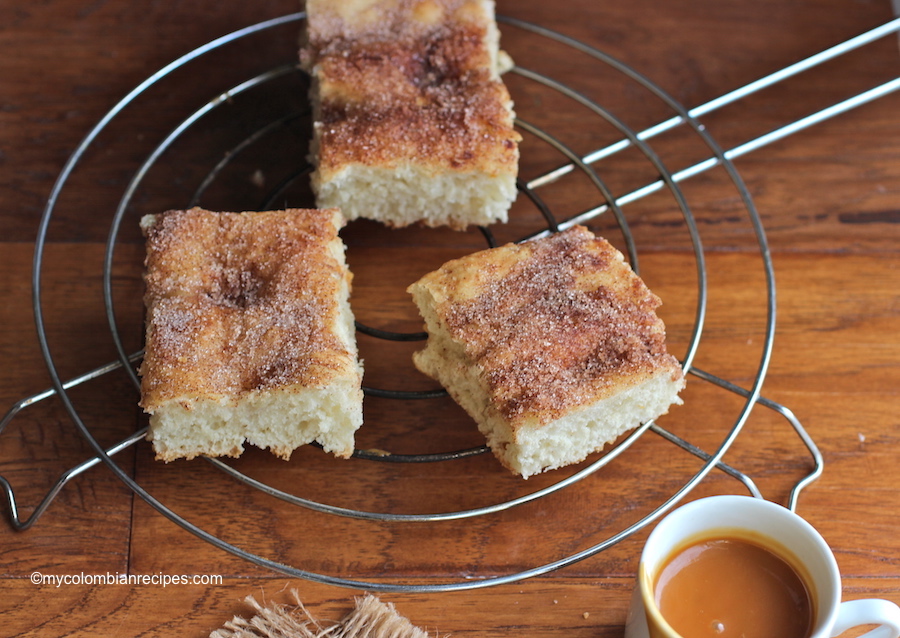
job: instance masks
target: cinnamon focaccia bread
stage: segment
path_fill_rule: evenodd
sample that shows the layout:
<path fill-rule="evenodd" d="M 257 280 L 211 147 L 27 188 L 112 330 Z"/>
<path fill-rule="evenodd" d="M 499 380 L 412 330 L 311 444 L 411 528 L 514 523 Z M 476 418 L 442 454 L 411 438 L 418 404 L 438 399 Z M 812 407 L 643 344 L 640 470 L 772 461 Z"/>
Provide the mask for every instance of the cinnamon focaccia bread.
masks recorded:
<path fill-rule="evenodd" d="M 447 263 L 408 288 L 426 323 L 428 339 L 425 349 L 413 354 L 417 369 L 439 381 L 476 422 L 491 449 L 506 468 L 526 478 L 543 471 L 577 463 L 630 430 L 667 412 L 671 404 L 681 404 L 678 394 L 685 384 L 682 369 L 676 358 L 667 353 L 664 324 L 655 311 L 661 303 L 610 244 L 581 226 L 542 239 L 485 250 Z"/>
<path fill-rule="evenodd" d="M 301 64 L 310 74 L 314 124 L 310 155 L 315 168 L 310 180 L 319 207 L 339 207 L 348 219 L 369 218 L 397 228 L 415 223 L 456 228 L 507 221 L 507 212 L 516 195 L 519 135 L 513 128 L 512 100 L 498 72 L 511 63 L 500 50 L 493 2 L 486 0 L 307 0 L 305 42 L 301 52 Z"/>
<path fill-rule="evenodd" d="M 147 310 L 145 355 L 141 367 L 141 405 L 150 415 L 149 438 L 158 459 L 167 461 L 198 456 L 239 456 L 248 442 L 287 460 L 296 447 L 315 441 L 337 456 L 348 457 L 354 449 L 354 434 L 362 422 L 361 366 L 358 359 L 353 319 L 348 300 L 352 276 L 345 265 L 343 244 L 337 233 L 344 220 L 337 210 L 289 210 L 273 212 L 219 213 L 196 208 L 146 216 L 140 222 L 147 241 L 145 306 Z"/>

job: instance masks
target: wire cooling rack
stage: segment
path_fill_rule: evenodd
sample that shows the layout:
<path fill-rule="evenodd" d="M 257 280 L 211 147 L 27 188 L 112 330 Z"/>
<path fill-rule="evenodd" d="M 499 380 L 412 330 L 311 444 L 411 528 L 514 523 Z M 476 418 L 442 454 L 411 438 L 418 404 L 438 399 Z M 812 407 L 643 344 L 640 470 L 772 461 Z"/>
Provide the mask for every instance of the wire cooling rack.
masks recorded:
<path fill-rule="evenodd" d="M 148 175 L 186 135 L 227 104 L 281 79 L 305 75 L 294 63 L 277 66 L 241 82 L 214 96 L 180 123 L 140 163 L 111 218 L 102 274 L 105 311 L 118 359 L 67 381 L 61 378 L 44 326 L 42 275 L 44 250 L 59 200 L 72 175 L 96 145 L 99 136 L 149 91 L 204 56 L 252 37 L 304 22 L 301 12 L 245 28 L 211 42 L 179 58 L 137 86 L 99 121 L 71 156 L 51 192 L 39 230 L 33 270 L 34 308 L 40 344 L 54 387 L 18 401 L 0 421 L 0 433 L 24 408 L 52 397 L 57 397 L 97 455 L 65 472 L 26 519 L 20 516 L 13 488 L 6 478 L 0 477 L 8 501 L 11 525 L 21 531 L 33 526 L 67 482 L 101 462 L 158 512 L 193 534 L 230 553 L 280 573 L 324 583 L 383 591 L 440 591 L 477 588 L 515 581 L 550 572 L 598 554 L 659 518 L 716 468 L 737 479 L 752 496 L 763 497 L 751 477 L 722 461 L 756 406 L 775 411 L 788 423 L 812 457 L 812 470 L 792 487 L 788 507 L 795 509 L 800 491 L 823 472 L 823 460 L 815 444 L 791 410 L 760 395 L 772 352 L 775 323 L 775 281 L 765 233 L 751 196 L 731 160 L 900 88 L 900 77 L 733 148 L 721 149 L 699 119 L 750 95 L 900 30 L 897 19 L 688 111 L 650 80 L 603 52 L 554 31 L 508 17 L 497 17 L 502 29 L 520 32 L 540 45 L 543 41 L 571 49 L 605 70 L 617 74 L 672 113 L 654 126 L 637 130 L 579 90 L 525 66 L 515 66 L 508 77 L 520 83 L 536 86 L 618 132 L 618 141 L 584 154 L 555 136 L 547 126 L 519 117 L 515 124 L 526 139 L 562 158 L 553 169 L 519 182 L 520 200 L 532 206 L 542 224 L 516 240 L 525 241 L 579 224 L 593 224 L 601 215 L 612 216 L 634 270 L 640 272 L 640 253 L 625 207 L 657 192 L 668 192 L 688 234 L 695 264 L 696 291 L 693 325 L 689 327 L 681 362 L 693 379 L 740 398 L 740 406 L 724 425 L 718 447 L 710 453 L 654 422 L 643 425 L 596 459 L 579 466 L 559 480 L 534 491 L 490 505 L 429 514 L 406 514 L 336 506 L 290 493 L 244 473 L 229 462 L 207 458 L 212 465 L 243 484 L 286 502 L 330 515 L 377 521 L 445 521 L 487 516 L 539 499 L 586 479 L 624 453 L 638 438 L 654 434 L 701 461 L 700 468 L 640 520 L 611 532 L 603 541 L 543 564 L 497 576 L 432 584 L 371 582 L 321 573 L 277 562 L 232 544 L 191 522 L 157 499 L 116 463 L 114 455 L 145 440 L 146 428 L 140 429 L 113 446 L 104 448 L 93 434 L 89 415 L 80 413 L 69 391 L 118 370 L 139 387 L 135 366 L 143 353 L 128 351 L 121 338 L 113 291 L 116 252 L 123 228 L 134 223 L 132 209 Z M 762 347 L 750 387 L 745 388 L 697 367 L 694 360 L 704 332 L 708 297 L 707 273 L 702 237 L 681 183 L 714 168 L 723 168 L 740 199 L 760 252 L 766 302 Z M 231 146 L 198 183 L 186 206 L 198 205 L 242 153 L 281 130 L 309 118 L 308 108 L 302 107 L 277 114 Z M 624 151 L 636 151 L 657 177 L 620 195 L 603 178 L 597 164 Z M 666 132 L 684 128 L 706 148 L 706 158 L 672 172 L 650 142 Z M 589 204 L 573 213 L 560 214 L 544 200 L 543 191 L 576 173 L 590 185 Z M 355 458 L 388 463 L 449 462 L 487 452 L 483 445 L 435 453 L 402 454 L 361 448 L 354 453 Z M 311 168 L 299 161 L 264 194 L 258 209 L 270 208 L 287 199 L 290 188 L 304 181 Z M 427 400 L 445 396 L 443 390 L 389 390 L 365 386 L 365 395 L 394 400 Z M 358 323 L 357 331 L 385 342 L 424 340 L 422 332 L 395 332 Z M 481 228 L 488 247 L 498 244 L 492 228 Z"/>

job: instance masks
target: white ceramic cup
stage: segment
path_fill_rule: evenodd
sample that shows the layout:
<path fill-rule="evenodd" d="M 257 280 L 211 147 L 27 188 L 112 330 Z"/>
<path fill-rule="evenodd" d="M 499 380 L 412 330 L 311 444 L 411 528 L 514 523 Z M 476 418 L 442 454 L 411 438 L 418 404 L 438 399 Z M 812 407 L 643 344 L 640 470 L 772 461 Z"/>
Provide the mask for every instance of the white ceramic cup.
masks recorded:
<path fill-rule="evenodd" d="M 636 585 L 626 623 L 625 638 L 681 638 L 662 617 L 656 604 L 653 588 L 657 574 L 674 552 L 693 542 L 716 537 L 719 530 L 730 536 L 735 531 L 771 546 L 782 554 L 792 555 L 811 586 L 816 613 L 810 638 L 831 638 L 859 625 L 880 625 L 860 638 L 900 638 L 900 607 L 888 600 L 870 599 L 841 602 L 842 589 L 840 575 L 834 555 L 822 537 L 808 522 L 781 505 L 749 496 L 727 495 L 703 498 L 680 507 L 666 516 L 650 534 L 641 555 Z"/>

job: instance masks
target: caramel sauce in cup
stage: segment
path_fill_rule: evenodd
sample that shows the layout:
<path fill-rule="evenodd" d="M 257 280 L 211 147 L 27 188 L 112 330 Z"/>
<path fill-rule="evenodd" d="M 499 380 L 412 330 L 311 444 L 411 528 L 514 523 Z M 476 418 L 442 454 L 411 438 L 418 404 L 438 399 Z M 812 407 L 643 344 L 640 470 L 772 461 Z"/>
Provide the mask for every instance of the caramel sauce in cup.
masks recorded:
<path fill-rule="evenodd" d="M 690 544 L 674 552 L 664 563 L 655 578 L 654 597 L 658 610 L 669 625 L 681 638 L 809 638 L 815 618 L 814 599 L 807 584 L 791 563 L 797 562 L 770 549 L 772 543 L 745 538 L 735 533 L 722 533 Z"/>

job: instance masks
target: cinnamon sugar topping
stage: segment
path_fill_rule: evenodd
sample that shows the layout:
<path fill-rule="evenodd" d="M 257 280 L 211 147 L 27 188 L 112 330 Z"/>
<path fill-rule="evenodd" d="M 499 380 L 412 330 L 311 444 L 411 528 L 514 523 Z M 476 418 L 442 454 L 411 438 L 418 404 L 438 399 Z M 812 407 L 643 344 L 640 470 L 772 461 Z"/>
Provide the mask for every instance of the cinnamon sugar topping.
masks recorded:
<path fill-rule="evenodd" d="M 661 302 L 628 267 L 617 250 L 585 229 L 577 227 L 542 240 L 488 250 L 450 263 L 423 280 L 445 300 L 436 307 L 453 339 L 465 345 L 466 357 L 480 369 L 495 407 L 508 421 L 535 420 L 544 424 L 560 416 L 564 411 L 605 398 L 625 379 L 646 378 L 661 365 L 677 364 L 666 352 L 664 326 L 654 312 Z"/>
<path fill-rule="evenodd" d="M 217 213 L 194 209 L 160 214 L 145 226 L 148 250 L 146 262 L 147 347 L 143 368 L 143 406 L 149 410 L 167 400 L 180 397 L 237 397 L 250 391 L 295 385 L 318 387 L 352 365 L 352 356 L 332 333 L 338 310 L 334 300 L 347 273 L 330 252 L 329 244 L 337 237 L 336 212 L 297 210 L 261 213 Z"/>
<path fill-rule="evenodd" d="M 494 36 L 487 31 L 494 24 L 479 3 L 460 0 L 401 0 L 397 2 L 330 2 L 319 0 L 309 7 L 308 42 L 301 55 L 306 68 L 310 70 L 318 87 L 317 124 L 318 171 L 326 176 L 349 164 L 392 168 L 410 162 L 451 170 L 483 171 L 491 175 L 517 171 L 519 134 L 513 129 L 510 95 L 496 73 L 496 63 L 487 44 Z"/>

